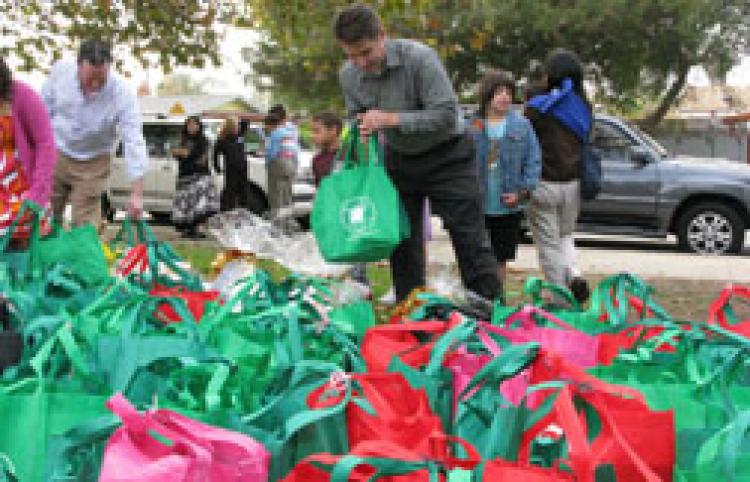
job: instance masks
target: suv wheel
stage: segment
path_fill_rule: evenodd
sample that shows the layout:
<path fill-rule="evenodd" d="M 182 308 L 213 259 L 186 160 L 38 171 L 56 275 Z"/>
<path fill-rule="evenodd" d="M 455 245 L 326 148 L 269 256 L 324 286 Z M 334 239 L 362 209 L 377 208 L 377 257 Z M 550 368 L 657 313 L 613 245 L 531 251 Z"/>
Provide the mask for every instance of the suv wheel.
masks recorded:
<path fill-rule="evenodd" d="M 700 254 L 714 254 L 719 255 L 731 253 L 740 253 L 743 247 L 745 235 L 745 227 L 741 215 L 732 207 L 726 204 L 718 202 L 705 202 L 689 207 L 680 217 L 677 224 L 677 231 L 680 248 L 685 251 L 694 252 Z"/>
<path fill-rule="evenodd" d="M 268 204 L 265 196 L 260 189 L 255 187 L 251 187 L 247 189 L 246 203 L 245 208 L 246 208 L 253 213 L 260 216 L 264 214 L 268 209 Z"/>

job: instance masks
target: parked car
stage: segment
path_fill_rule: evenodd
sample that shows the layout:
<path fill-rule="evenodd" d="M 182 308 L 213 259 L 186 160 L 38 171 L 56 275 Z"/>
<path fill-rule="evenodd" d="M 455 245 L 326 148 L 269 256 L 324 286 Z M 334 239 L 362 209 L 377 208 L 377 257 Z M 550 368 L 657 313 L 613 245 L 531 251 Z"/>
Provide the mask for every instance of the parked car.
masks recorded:
<path fill-rule="evenodd" d="M 750 166 L 737 162 L 713 158 L 699 158 L 670 155 L 664 147 L 634 125 L 615 117 L 598 114 L 595 119 L 593 142 L 602 154 L 603 189 L 595 200 L 582 203 L 578 230 L 591 233 L 664 237 L 669 234 L 675 234 L 682 250 L 705 254 L 741 253 L 744 243 L 746 230 L 750 228 Z"/>
<path fill-rule="evenodd" d="M 169 152 L 179 144 L 184 119 L 171 117 L 143 119 L 143 131 L 150 159 L 149 167 L 144 179 L 144 208 L 155 220 L 166 221 L 170 219 L 179 163 Z M 262 154 L 265 137 L 261 125 L 250 125 L 245 136 L 245 149 L 247 157 L 247 174 L 248 186 L 245 207 L 253 212 L 260 214 L 267 210 L 268 206 L 266 170 L 265 161 Z M 312 152 L 303 148 L 299 161 L 298 174 L 293 187 L 293 213 L 295 217 L 304 218 L 311 212 L 315 190 L 311 168 Z M 126 161 L 122 156 L 122 146 L 118 144 L 113 160 L 107 191 L 103 199 L 103 204 L 111 214 L 116 210 L 126 210 L 130 186 L 126 173 Z M 222 122 L 218 119 L 203 119 L 206 134 L 212 147 Z M 215 172 L 211 164 L 212 174 L 219 190 L 223 187 L 223 175 Z"/>

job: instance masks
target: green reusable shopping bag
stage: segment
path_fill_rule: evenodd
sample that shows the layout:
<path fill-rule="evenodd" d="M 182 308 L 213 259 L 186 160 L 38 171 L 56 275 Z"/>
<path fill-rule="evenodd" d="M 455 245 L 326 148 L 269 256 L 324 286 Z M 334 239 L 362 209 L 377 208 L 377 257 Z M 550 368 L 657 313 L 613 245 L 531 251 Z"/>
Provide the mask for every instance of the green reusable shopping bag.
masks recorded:
<path fill-rule="evenodd" d="M 88 224 L 66 231 L 56 227 L 51 235 L 43 238 L 37 246 L 30 247 L 31 252 L 38 248 L 38 254 L 44 266 L 51 266 L 57 263 L 61 264 L 71 271 L 85 286 L 93 286 L 105 282 L 109 279 L 109 269 L 98 234 L 94 226 Z"/>
<path fill-rule="evenodd" d="M 11 459 L 7 455 L 0 453 L 0 482 L 18 482 L 17 475 L 16 477 L 15 467 Z"/>
<path fill-rule="evenodd" d="M 30 242 L 38 242 L 39 234 L 39 225 L 38 218 L 41 208 L 34 204 L 26 201 L 21 207 L 18 214 L 4 235 L 0 237 L 0 264 L 7 273 L 8 280 L 15 283 L 18 278 L 26 277 L 29 269 L 30 260 L 28 250 L 16 251 L 10 251 L 8 248 L 10 244 L 12 236 L 21 218 L 25 215 L 27 211 L 32 213 L 33 217 L 31 225 L 31 229 Z"/>
<path fill-rule="evenodd" d="M 750 415 L 750 410 L 739 413 L 730 423 L 718 430 L 704 430 L 683 434 L 683 439 L 688 439 L 693 452 L 690 457 L 684 457 L 682 461 L 678 460 L 675 475 L 675 481 L 682 482 L 714 482 L 718 481 L 737 482 L 750 482 Z M 678 444 L 681 439 L 678 432 Z"/>
<path fill-rule="evenodd" d="M 240 426 L 233 428 L 245 433 L 263 444 L 271 454 L 271 462 L 269 470 L 269 481 L 279 480 L 287 474 L 295 465 L 309 455 L 321 453 L 345 454 L 349 451 L 345 410 L 348 399 L 331 407 L 320 409 L 310 409 L 307 403 L 308 395 L 329 381 L 333 375 L 342 373 L 339 367 L 329 363 L 301 361 L 280 372 L 269 388 L 263 408 L 254 413 L 243 418 Z"/>
<path fill-rule="evenodd" d="M 79 376 L 72 376 L 64 381 L 51 379 L 45 371 L 58 338 L 50 338 L 32 360 L 30 364 L 35 373 L 35 377 L 22 380 L 7 386 L 0 388 L 0 452 L 7 454 L 14 463 L 19 481 L 40 482 L 43 478 L 50 437 L 59 435 L 88 420 L 108 414 L 105 403 L 110 394 L 102 390 L 87 391 Z"/>
<path fill-rule="evenodd" d="M 41 277 L 44 270 L 48 270 L 57 264 L 63 265 L 66 270 L 72 273 L 77 280 L 89 287 L 106 281 L 109 277 L 108 268 L 96 229 L 90 224 L 67 231 L 55 226 L 52 233 L 44 238 L 40 238 L 39 227 L 39 215 L 42 209 L 30 201 L 25 201 L 18 215 L 6 234 L 0 241 L 0 263 L 4 263 L 13 269 L 16 279 L 37 279 Z M 32 228 L 27 251 L 8 253 L 7 248 L 18 221 L 26 211 L 33 213 Z"/>
<path fill-rule="evenodd" d="M 367 329 L 376 324 L 376 318 L 372 303 L 368 301 L 361 301 L 344 305 L 333 309 L 329 314 L 331 324 L 346 334 L 361 339 Z"/>
<path fill-rule="evenodd" d="M 49 439 L 47 457 L 44 462 L 45 468 L 44 482 L 98 482 L 105 447 L 110 436 L 121 423 L 120 419 L 111 414 L 97 418 L 93 418 L 82 423 L 61 434 L 53 436 Z"/>
<path fill-rule="evenodd" d="M 618 331 L 626 326 L 635 316 L 639 319 L 652 318 L 667 321 L 671 320 L 670 315 L 652 299 L 653 288 L 635 275 L 627 273 L 619 273 L 602 280 L 592 292 L 588 308 L 583 308 L 575 299 L 568 289 L 535 277 L 528 277 L 523 288 L 524 297 L 533 305 L 544 308 L 565 322 L 586 333 L 594 335 Z M 550 292 L 555 300 L 569 307 L 561 308 L 555 305 L 547 306 L 543 296 L 544 291 Z M 641 301 L 645 309 L 636 314 L 629 303 L 631 296 Z M 502 312 L 503 316 L 496 316 L 499 320 L 511 313 Z M 539 322 L 545 324 L 545 319 Z"/>
<path fill-rule="evenodd" d="M 535 343 L 527 345 L 512 345 L 490 361 L 476 374 L 459 396 L 455 417 L 453 433 L 472 444 L 484 459 L 490 460 L 498 457 L 510 461 L 516 461 L 521 440 L 533 412 L 527 408 L 524 400 L 516 407 L 502 396 L 498 389 L 502 382 L 517 375 L 531 363 L 537 355 L 539 347 Z"/>
<path fill-rule="evenodd" d="M 356 124 L 350 128 L 337 157 L 344 155 L 342 168 L 323 179 L 316 195 L 311 216 L 312 228 L 324 259 L 330 262 L 365 262 L 382 260 L 389 257 L 395 247 L 409 236 L 409 224 L 397 190 L 388 176 L 383 165 L 383 156 L 374 135 L 369 138 L 366 153 L 359 136 Z"/>

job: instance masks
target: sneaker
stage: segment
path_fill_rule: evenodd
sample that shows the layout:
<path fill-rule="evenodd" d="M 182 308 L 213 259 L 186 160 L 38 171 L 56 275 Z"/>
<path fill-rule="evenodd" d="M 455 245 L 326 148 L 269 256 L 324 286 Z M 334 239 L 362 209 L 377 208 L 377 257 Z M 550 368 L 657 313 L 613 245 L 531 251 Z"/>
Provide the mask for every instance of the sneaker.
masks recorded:
<path fill-rule="evenodd" d="M 466 290 L 466 297 L 465 304 L 459 308 L 463 313 L 476 319 L 482 321 L 491 321 L 494 306 L 492 301 L 480 295 L 469 290 Z"/>
<path fill-rule="evenodd" d="M 385 294 L 380 297 L 379 301 L 383 304 L 390 305 L 394 305 L 396 302 L 395 290 L 392 286 Z"/>
<path fill-rule="evenodd" d="M 348 281 L 352 287 L 356 290 L 361 299 L 366 300 L 372 300 L 372 293 L 369 284 L 354 280 Z"/>
<path fill-rule="evenodd" d="M 580 277 L 574 277 L 570 282 L 569 287 L 571 292 L 578 303 L 582 305 L 589 299 L 590 293 L 589 285 L 585 279 Z"/>
<path fill-rule="evenodd" d="M 183 232 L 182 235 L 183 238 L 193 240 L 202 240 L 207 238 L 207 235 L 201 232 L 195 231 L 190 231 L 186 232 Z"/>

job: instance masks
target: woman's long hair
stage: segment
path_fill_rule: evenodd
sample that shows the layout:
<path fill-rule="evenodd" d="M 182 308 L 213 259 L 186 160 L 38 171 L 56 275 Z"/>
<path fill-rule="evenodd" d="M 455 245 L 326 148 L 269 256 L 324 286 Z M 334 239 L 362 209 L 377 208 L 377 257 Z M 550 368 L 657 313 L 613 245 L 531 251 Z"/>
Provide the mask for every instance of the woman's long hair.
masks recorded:
<path fill-rule="evenodd" d="M 204 127 L 202 122 L 199 116 L 194 115 L 187 117 L 183 125 L 182 138 L 183 144 L 188 138 L 200 139 L 204 138 Z M 194 121 L 198 124 L 199 128 L 198 132 L 194 135 L 191 136 L 188 131 L 188 125 L 190 121 Z"/>
<path fill-rule="evenodd" d="M 576 94 L 583 99 L 586 104 L 590 106 L 583 84 L 584 76 L 584 70 L 583 65 L 576 53 L 566 49 L 558 48 L 549 53 L 545 62 L 545 70 L 547 81 L 547 90 L 550 91 L 555 88 L 561 88 L 563 80 L 567 78 L 571 79 L 573 83 L 573 89 Z"/>
<path fill-rule="evenodd" d="M 229 117 L 224 122 L 219 132 L 219 139 L 229 139 L 237 133 L 237 124 L 233 118 Z"/>
<path fill-rule="evenodd" d="M 10 69 L 7 65 L 4 58 L 0 55 L 0 100 L 5 101 L 11 101 L 12 93 L 12 74 Z"/>

